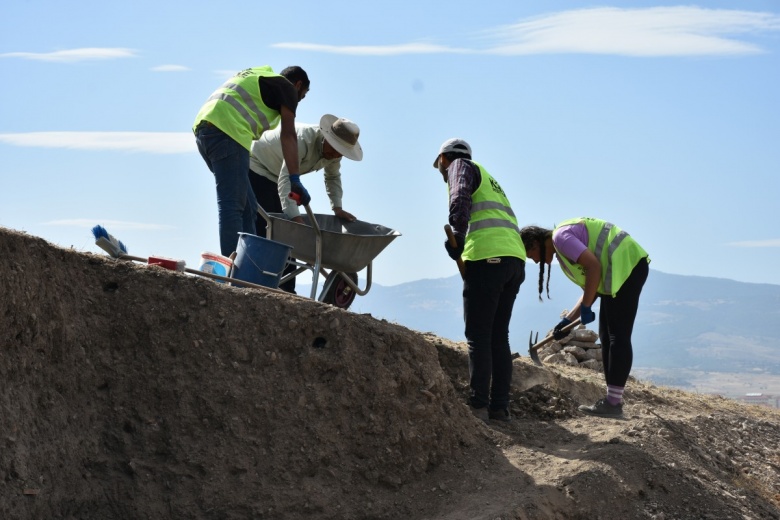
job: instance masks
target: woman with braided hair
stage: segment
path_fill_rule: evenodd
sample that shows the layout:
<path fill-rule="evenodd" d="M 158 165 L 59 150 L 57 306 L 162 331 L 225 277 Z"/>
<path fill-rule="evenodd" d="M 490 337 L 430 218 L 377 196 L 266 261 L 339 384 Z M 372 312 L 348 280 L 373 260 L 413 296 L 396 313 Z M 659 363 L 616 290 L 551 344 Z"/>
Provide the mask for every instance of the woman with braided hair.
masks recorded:
<path fill-rule="evenodd" d="M 601 297 L 598 328 L 602 349 L 604 370 L 607 388 L 606 397 L 589 406 L 580 406 L 579 410 L 587 414 L 604 417 L 622 417 L 622 394 L 634 360 L 631 337 L 638 308 L 640 293 L 648 275 L 650 259 L 646 251 L 627 233 L 611 223 L 596 218 L 575 218 L 563 222 L 552 230 L 536 226 L 526 226 L 519 231 L 528 257 L 540 265 L 539 284 L 539 297 L 542 301 L 545 265 L 550 266 L 555 255 L 566 276 L 583 289 L 583 293 L 572 309 L 554 329 L 554 339 L 562 339 L 566 334 L 561 330 L 579 316 L 583 325 L 596 320 L 592 307 L 597 298 Z M 546 289 L 548 298 L 550 273 L 548 268 Z"/>

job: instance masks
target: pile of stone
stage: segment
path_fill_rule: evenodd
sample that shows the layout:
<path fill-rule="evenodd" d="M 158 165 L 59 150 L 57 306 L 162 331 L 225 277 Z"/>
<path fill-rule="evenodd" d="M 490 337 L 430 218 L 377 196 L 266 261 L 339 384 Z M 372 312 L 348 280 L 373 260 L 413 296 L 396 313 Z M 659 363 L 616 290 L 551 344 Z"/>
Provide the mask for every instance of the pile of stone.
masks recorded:
<path fill-rule="evenodd" d="M 601 345 L 597 343 L 598 333 L 581 325 L 571 331 L 568 336 L 559 340 L 554 340 L 539 350 L 538 354 L 541 361 L 545 364 L 559 364 L 587 368 L 601 372 L 603 368 Z"/>

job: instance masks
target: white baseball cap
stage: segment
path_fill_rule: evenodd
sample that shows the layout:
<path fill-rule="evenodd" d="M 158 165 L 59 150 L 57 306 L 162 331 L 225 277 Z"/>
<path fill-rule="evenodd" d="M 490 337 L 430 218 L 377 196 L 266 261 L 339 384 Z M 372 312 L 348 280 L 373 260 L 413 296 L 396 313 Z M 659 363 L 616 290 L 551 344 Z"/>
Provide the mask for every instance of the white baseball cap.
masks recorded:
<path fill-rule="evenodd" d="M 438 168 L 439 158 L 441 154 L 451 152 L 467 153 L 470 157 L 472 154 L 470 146 L 465 140 L 457 138 L 451 138 L 444 142 L 441 146 L 438 154 L 433 164 L 433 168 Z"/>

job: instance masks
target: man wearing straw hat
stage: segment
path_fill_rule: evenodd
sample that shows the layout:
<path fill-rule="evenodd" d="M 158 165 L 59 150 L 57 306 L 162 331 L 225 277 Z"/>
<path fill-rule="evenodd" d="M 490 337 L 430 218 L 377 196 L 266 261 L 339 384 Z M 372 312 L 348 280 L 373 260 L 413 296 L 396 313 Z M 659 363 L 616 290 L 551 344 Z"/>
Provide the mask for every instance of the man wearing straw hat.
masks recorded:
<path fill-rule="evenodd" d="M 356 217 L 342 208 L 341 157 L 357 161 L 362 160 L 363 152 L 358 140 L 360 127 L 352 121 L 329 114 L 324 114 L 321 119 L 319 125 L 295 123 L 298 147 L 299 169 L 301 176 L 324 168 L 324 181 L 331 208 L 336 216 L 348 221 L 355 221 Z M 250 160 L 250 182 L 259 205 L 268 213 L 283 213 L 289 218 L 298 222 L 303 222 L 297 204 L 289 198 L 290 188 L 290 173 L 282 152 L 280 130 L 273 130 L 265 133 L 258 139 L 252 142 Z M 258 214 L 256 224 L 258 236 L 265 236 L 266 221 Z M 294 293 L 294 277 L 290 282 L 279 287 Z"/>

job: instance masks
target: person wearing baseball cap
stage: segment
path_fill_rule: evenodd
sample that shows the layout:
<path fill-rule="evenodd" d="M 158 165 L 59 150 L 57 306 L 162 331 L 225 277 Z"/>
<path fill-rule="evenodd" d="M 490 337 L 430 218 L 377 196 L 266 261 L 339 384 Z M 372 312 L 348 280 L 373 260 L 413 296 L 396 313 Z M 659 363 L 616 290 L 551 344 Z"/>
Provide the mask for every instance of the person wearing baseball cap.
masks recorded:
<path fill-rule="evenodd" d="M 454 138 L 444 141 L 432 165 L 440 172 L 449 192 L 449 224 L 452 229 L 454 246 L 449 240 L 444 243 L 448 256 L 462 264 L 465 334 L 468 346 L 470 389 L 469 403 L 472 414 L 484 421 L 493 420 L 510 421 L 509 396 L 512 374 L 512 356 L 508 338 L 510 321 L 515 300 L 525 276 L 526 251 L 520 236 L 516 218 L 506 194 L 496 179 L 479 163 L 472 160 L 472 149 L 464 139 Z"/>
<path fill-rule="evenodd" d="M 343 191 L 341 179 L 341 163 L 342 157 L 355 161 L 362 161 L 363 151 L 359 141 L 360 128 L 353 121 L 330 114 L 326 114 L 321 117 L 319 124 L 295 124 L 297 139 L 300 175 L 323 170 L 326 192 L 330 200 L 330 206 L 336 216 L 347 221 L 355 221 L 356 217 L 342 208 Z M 289 196 L 291 190 L 290 171 L 284 158 L 279 131 L 272 130 L 263 134 L 259 139 L 252 142 L 251 147 L 249 176 L 251 185 L 259 205 L 268 213 L 284 213 L 289 219 L 303 223 L 299 207 Z M 258 215 L 256 221 L 257 235 L 265 237 L 266 223 L 262 216 Z M 294 293 L 294 278 L 289 282 L 279 287 Z"/>

